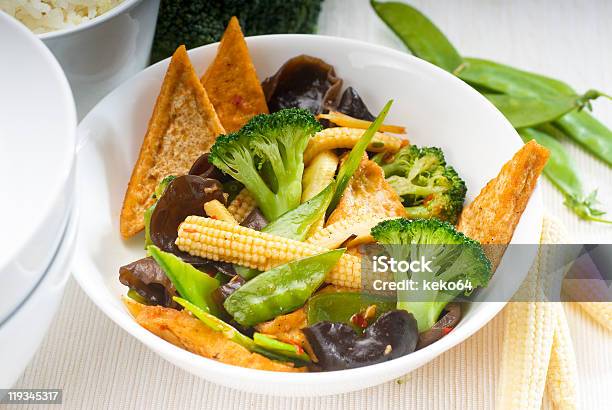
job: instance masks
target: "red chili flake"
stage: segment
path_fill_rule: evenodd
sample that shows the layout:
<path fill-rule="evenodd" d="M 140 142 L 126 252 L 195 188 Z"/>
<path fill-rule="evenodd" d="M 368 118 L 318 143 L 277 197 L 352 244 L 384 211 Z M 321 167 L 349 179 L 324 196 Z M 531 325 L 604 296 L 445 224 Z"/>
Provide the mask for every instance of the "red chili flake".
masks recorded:
<path fill-rule="evenodd" d="M 452 331 L 454 329 L 451 327 L 445 327 L 441 329 L 445 336 L 446 335 Z"/>
<path fill-rule="evenodd" d="M 425 197 L 423 201 L 423 205 L 427 205 L 429 201 L 430 202 L 434 198 L 433 194 L 431 194 L 426 197 Z"/>
<path fill-rule="evenodd" d="M 238 95 L 234 95 L 232 99 L 232 103 L 237 106 L 241 105 L 243 101 L 244 100 L 242 96 Z"/>
<path fill-rule="evenodd" d="M 193 229 L 189 228 L 183 228 L 183 231 L 189 233 L 196 233 L 197 231 Z"/>
<path fill-rule="evenodd" d="M 366 320 L 361 312 L 359 313 L 353 314 L 350 319 L 350 322 L 356 326 L 360 327 L 361 328 L 366 328 L 368 324 L 367 320 Z"/>

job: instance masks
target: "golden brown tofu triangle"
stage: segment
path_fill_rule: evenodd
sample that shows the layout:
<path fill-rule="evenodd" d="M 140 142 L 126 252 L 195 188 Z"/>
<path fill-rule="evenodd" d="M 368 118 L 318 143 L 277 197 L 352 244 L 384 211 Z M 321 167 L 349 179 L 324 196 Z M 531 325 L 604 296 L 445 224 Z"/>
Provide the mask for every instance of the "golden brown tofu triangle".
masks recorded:
<path fill-rule="evenodd" d="M 464 208 L 460 216 L 457 228 L 461 232 L 485 245 L 497 244 L 502 246 L 492 247 L 487 247 L 487 253 L 495 268 L 501 259 L 506 245 L 510 243 L 511 239 L 536 185 L 538 179 L 550 155 L 549 151 L 533 140 L 523 146 L 502 168 L 499 174 L 484 187 L 474 201 Z"/>
<path fill-rule="evenodd" d="M 237 17 L 232 17 L 221 40 L 215 59 L 209 67 L 201 80 L 218 115 L 224 128 L 228 132 L 237 131 L 256 114 L 268 113 L 268 109 L 263 91 L 245 41 Z"/>
<path fill-rule="evenodd" d="M 399 196 L 387 182 L 384 176 L 384 172 L 380 166 L 366 157 L 361 162 L 351 179 L 337 207 L 331 214 L 326 222 L 326 226 L 342 220 L 362 220 L 370 218 L 387 218 L 402 217 L 406 216 L 406 212 Z"/>
<path fill-rule="evenodd" d="M 218 135 L 225 132 L 191 63 L 184 46 L 180 46 L 173 55 L 166 74 L 135 165 L 126 192 L 120 218 L 120 227 L 121 235 L 126 238 L 134 235 L 144 228 L 144 212 L 153 202 L 151 196 L 160 180 L 169 174 L 178 175 L 186 174 L 193 163 L 201 154 L 209 150 Z"/>
<path fill-rule="evenodd" d="M 242 346 L 228 339 L 220 332 L 214 331 L 184 310 L 180 311 L 173 309 L 156 306 L 148 306 L 140 304 L 128 298 L 124 298 L 124 303 L 137 322 L 146 329 L 167 341 L 181 348 L 204 357 L 228 364 L 262 370 L 289 372 L 305 372 L 306 368 L 296 368 L 290 363 L 283 363 L 274 361 L 256 353 L 251 352 Z"/>

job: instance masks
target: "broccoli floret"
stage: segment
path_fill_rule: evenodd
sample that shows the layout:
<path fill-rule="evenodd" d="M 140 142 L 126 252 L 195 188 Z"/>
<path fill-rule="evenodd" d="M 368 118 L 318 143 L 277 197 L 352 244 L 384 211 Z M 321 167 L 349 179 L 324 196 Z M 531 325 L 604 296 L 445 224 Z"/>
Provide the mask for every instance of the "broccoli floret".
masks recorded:
<path fill-rule="evenodd" d="M 321 130 L 321 126 L 312 114 L 305 110 L 293 108 L 279 111 L 272 114 L 263 114 L 255 116 L 240 131 L 227 135 L 219 136 L 211 149 L 209 160 L 218 168 L 243 184 L 254 197 L 260 209 L 268 221 L 273 221 L 281 215 L 299 205 L 302 191 L 303 155 L 311 135 Z"/>
<path fill-rule="evenodd" d="M 424 219 L 410 220 L 403 218 L 383 221 L 374 227 L 371 232 L 375 240 L 397 261 L 405 260 L 409 261 L 420 260 L 431 261 L 429 269 L 423 269 L 408 273 L 395 273 L 396 280 L 411 279 L 417 283 L 419 290 L 398 292 L 398 307 L 406 310 L 414 315 L 417 320 L 420 333 L 430 329 L 437 320 L 446 305 L 461 294 L 469 295 L 473 289 L 487 285 L 491 275 L 491 264 L 479 243 L 459 232 L 449 223 L 433 219 Z M 437 282 L 444 283 L 469 284 L 472 289 L 436 290 L 425 289 L 423 284 Z"/>
<path fill-rule="evenodd" d="M 372 157 L 373 161 L 380 165 L 383 170 L 386 177 L 397 175 L 404 176 L 406 171 L 418 156 L 419 150 L 415 145 L 408 145 L 399 150 L 393 157 L 391 161 L 385 161 L 389 153 L 383 152 L 379 153 Z"/>
<path fill-rule="evenodd" d="M 401 197 L 406 209 L 408 218 L 435 218 L 455 223 L 462 209 L 467 189 L 465 183 L 451 166 L 447 165 L 442 150 L 435 147 L 423 147 L 409 146 L 399 151 L 390 163 L 381 164 L 388 182 Z"/>
<path fill-rule="evenodd" d="M 284 33 L 313 33 L 316 28 L 317 19 L 321 8 L 322 0 L 211 0 L 205 1 L 183 0 L 161 0 L 152 52 L 152 61 L 155 62 L 170 56 L 179 45 L 185 44 L 188 49 L 202 45 L 219 41 L 231 17 L 236 15 L 240 21 L 244 34 L 248 36 L 265 34 Z"/>

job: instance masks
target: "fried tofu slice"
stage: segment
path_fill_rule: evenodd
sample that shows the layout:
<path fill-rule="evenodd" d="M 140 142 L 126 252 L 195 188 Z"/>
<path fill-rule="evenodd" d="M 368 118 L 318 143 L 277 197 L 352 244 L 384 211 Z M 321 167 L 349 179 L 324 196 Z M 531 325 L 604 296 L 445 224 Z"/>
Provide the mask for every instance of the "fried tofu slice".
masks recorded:
<path fill-rule="evenodd" d="M 203 76 L 201 80 L 218 115 L 224 128 L 228 132 L 237 131 L 256 114 L 268 113 L 268 109 L 263 91 L 245 41 L 237 17 L 232 17 L 223 35 L 215 58 Z"/>
<path fill-rule="evenodd" d="M 192 66 L 184 46 L 180 46 L 173 55 L 162 85 L 151 119 L 126 191 L 120 218 L 120 233 L 125 238 L 131 237 L 144 228 L 144 212 L 153 202 L 151 196 L 160 180 L 169 174 L 178 175 L 186 174 L 193 163 L 201 154 L 209 150 L 218 135 L 225 132 L 203 86 Z"/>
<path fill-rule="evenodd" d="M 484 187 L 474 201 L 464 208 L 460 216 L 457 229 L 469 237 L 478 241 L 484 245 L 503 245 L 494 247 L 489 246 L 487 253 L 494 267 L 498 265 L 505 250 L 505 245 L 509 244 L 538 179 L 551 153 L 532 139 L 522 147 L 502 168 L 499 174 Z"/>
<path fill-rule="evenodd" d="M 369 219 L 383 219 L 406 216 L 406 212 L 399 196 L 387 182 L 384 177 L 384 173 L 381 167 L 373 161 L 364 158 L 352 177 L 337 207 L 331 214 L 326 222 L 327 226 L 343 220 L 354 220 L 359 221 Z"/>
<path fill-rule="evenodd" d="M 259 354 L 251 352 L 242 346 L 226 338 L 223 333 L 212 330 L 185 310 L 180 311 L 173 309 L 156 306 L 149 306 L 138 303 L 128 298 L 124 298 L 124 303 L 137 322 L 146 329 L 165 340 L 181 348 L 204 357 L 212 359 L 228 364 L 262 370 L 289 372 L 304 372 L 306 368 L 296 368 L 290 363 L 283 363 L 271 360 Z"/>

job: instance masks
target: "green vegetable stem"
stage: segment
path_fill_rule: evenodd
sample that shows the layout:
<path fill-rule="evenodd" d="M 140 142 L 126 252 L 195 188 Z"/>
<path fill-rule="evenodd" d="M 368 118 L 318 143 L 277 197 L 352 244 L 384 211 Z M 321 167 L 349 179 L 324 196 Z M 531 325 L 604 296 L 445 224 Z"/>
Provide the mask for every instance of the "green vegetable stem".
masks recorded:
<path fill-rule="evenodd" d="M 545 175 L 566 196 L 565 205 L 579 217 L 589 221 L 607 222 L 599 217 L 605 213 L 594 208 L 596 191 L 584 196 L 578 172 L 574 166 L 568 166 L 569 157 L 558 141 L 549 139 L 558 134 L 563 134 L 612 167 L 612 131 L 582 108 L 591 108 L 590 100 L 600 97 L 611 98 L 598 90 L 591 90 L 580 96 L 568 84 L 555 79 L 521 70 L 502 64 L 479 58 L 462 58 L 441 31 L 426 17 L 409 5 L 395 2 L 387 3 L 372 1 L 372 7 L 385 23 L 395 32 L 414 55 L 453 73 L 483 94 L 504 114 L 523 137 L 539 135 L 536 130 L 520 131 L 525 127 L 547 128 L 537 140 L 552 151 L 550 161 L 556 165 L 546 166 Z"/>
<path fill-rule="evenodd" d="M 256 346 L 268 352 L 272 352 L 279 355 L 304 362 L 310 362 L 310 357 L 300 348 L 294 345 L 277 340 L 260 333 L 254 332 L 253 339 Z"/>
<path fill-rule="evenodd" d="M 319 286 L 323 283 L 326 274 L 338 261 L 345 249 L 338 249 L 321 254 L 297 260 L 276 267 L 259 275 L 246 283 L 228 297 L 224 303 L 225 310 L 240 324 L 244 326 L 251 326 L 274 318 L 279 315 L 288 313 L 303 305 Z"/>
<path fill-rule="evenodd" d="M 181 296 L 188 301 L 203 310 L 214 315 L 219 315 L 220 313 L 211 296 L 212 292 L 219 286 L 220 282 L 182 260 L 173 254 L 166 252 L 160 250 L 157 246 L 152 245 L 147 248 L 148 251 L 171 281 Z"/>

